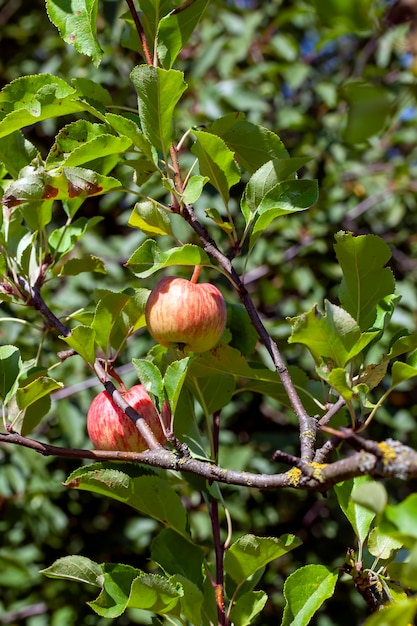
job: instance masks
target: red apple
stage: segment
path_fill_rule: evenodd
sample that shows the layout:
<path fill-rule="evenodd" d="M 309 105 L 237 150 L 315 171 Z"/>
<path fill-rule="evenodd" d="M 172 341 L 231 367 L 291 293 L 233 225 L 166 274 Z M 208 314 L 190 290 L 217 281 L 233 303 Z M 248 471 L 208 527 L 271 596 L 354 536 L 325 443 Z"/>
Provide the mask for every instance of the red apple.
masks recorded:
<path fill-rule="evenodd" d="M 151 292 L 146 304 L 145 315 L 148 330 L 156 342 L 166 347 L 178 347 L 187 351 L 202 352 L 209 350 L 217 344 L 221 337 L 225 327 L 227 315 L 225 302 L 221 293 L 214 285 L 207 283 L 195 283 L 182 278 L 172 277 L 166 277 L 159 281 Z"/>
<path fill-rule="evenodd" d="M 107 391 L 102 391 L 94 399 L 90 406 L 87 417 L 87 428 L 89 436 L 95 448 L 101 450 L 133 451 L 138 452 L 145 450 L 148 446 L 135 425 L 113 401 Z M 145 420 L 150 427 L 155 437 L 161 444 L 165 443 L 166 439 L 158 413 L 149 395 L 141 384 L 134 386 L 126 392 L 120 392 L 126 402 L 136 410 Z M 164 422 L 167 414 L 163 415 Z"/>

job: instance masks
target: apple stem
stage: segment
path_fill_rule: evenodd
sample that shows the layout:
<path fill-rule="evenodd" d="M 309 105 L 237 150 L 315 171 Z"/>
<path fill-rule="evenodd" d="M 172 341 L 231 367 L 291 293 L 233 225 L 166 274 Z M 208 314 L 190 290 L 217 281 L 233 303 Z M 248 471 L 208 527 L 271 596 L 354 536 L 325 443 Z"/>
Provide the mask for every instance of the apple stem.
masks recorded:
<path fill-rule="evenodd" d="M 202 265 L 196 265 L 193 272 L 190 282 L 195 283 L 197 283 L 202 269 Z"/>

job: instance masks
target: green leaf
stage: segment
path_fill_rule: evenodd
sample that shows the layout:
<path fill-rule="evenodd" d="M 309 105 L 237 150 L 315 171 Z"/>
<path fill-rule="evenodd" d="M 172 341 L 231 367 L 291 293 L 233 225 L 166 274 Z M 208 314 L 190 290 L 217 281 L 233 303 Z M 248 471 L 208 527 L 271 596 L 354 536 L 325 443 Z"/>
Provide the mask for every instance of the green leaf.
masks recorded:
<path fill-rule="evenodd" d="M 172 414 L 175 414 L 178 402 L 187 373 L 187 369 L 190 361 L 190 357 L 186 357 L 178 361 L 174 361 L 168 366 L 164 376 L 164 386 L 168 395 L 169 403 Z"/>
<path fill-rule="evenodd" d="M 137 372 L 140 382 L 145 388 L 148 393 L 153 395 L 159 399 L 160 407 L 162 407 L 163 397 L 163 387 L 162 374 L 156 365 L 150 361 L 145 359 L 132 359 L 132 362 Z"/>
<path fill-rule="evenodd" d="M 61 255 L 65 254 L 73 249 L 76 243 L 81 239 L 88 229 L 93 227 L 104 218 L 97 216 L 89 219 L 84 217 L 79 218 L 70 224 L 67 224 L 51 232 L 48 241 L 50 248 Z"/>
<path fill-rule="evenodd" d="M 118 336 L 121 324 L 121 312 L 131 298 L 130 294 L 124 293 L 105 292 L 97 304 L 94 315 L 93 321 L 91 327 L 95 332 L 95 342 L 107 353 L 109 345 L 113 345 L 113 338 L 116 343 L 122 342 L 124 333 L 121 329 L 122 337 Z"/>
<path fill-rule="evenodd" d="M 291 166 L 287 176 L 288 177 L 303 166 L 309 159 L 305 157 L 299 157 L 292 159 L 288 159 L 288 153 L 279 136 L 267 129 L 246 120 L 243 113 L 231 113 L 211 123 L 208 131 L 222 138 L 226 144 L 235 154 L 236 159 L 248 172 L 252 174 L 268 161 L 278 159 L 291 161 Z"/>
<path fill-rule="evenodd" d="M 393 365 L 391 370 L 392 376 L 392 381 L 391 383 L 392 387 L 396 386 L 405 381 L 417 376 L 417 366 L 414 364 L 405 363 L 400 361 L 396 361 Z"/>
<path fill-rule="evenodd" d="M 22 364 L 20 353 L 18 348 L 12 345 L 4 345 L 0 347 L 0 398 L 4 401 L 7 395 L 12 389 L 16 383 L 20 373 Z"/>
<path fill-rule="evenodd" d="M 36 400 L 20 413 L 13 422 L 13 428 L 22 435 L 26 436 L 32 432 L 40 423 L 42 419 L 51 409 L 51 398 L 49 394 L 43 396 Z"/>
<path fill-rule="evenodd" d="M 383 512 L 388 501 L 388 496 L 385 488 L 383 484 L 379 482 L 370 480 L 367 480 L 362 483 L 355 484 L 355 487 L 351 496 L 353 502 L 371 511 L 376 515 L 378 515 Z"/>
<path fill-rule="evenodd" d="M 185 204 L 194 204 L 198 200 L 202 193 L 205 184 L 208 182 L 209 178 L 205 176 L 195 175 L 190 177 L 182 197 Z"/>
<path fill-rule="evenodd" d="M 273 220 L 279 217 L 308 209 L 318 201 L 318 185 L 317 181 L 311 180 L 294 180 L 279 183 L 263 197 L 258 207 L 249 243 L 249 247 L 251 250 L 256 242 Z"/>
<path fill-rule="evenodd" d="M 85 583 L 100 587 L 101 585 L 99 581 L 102 576 L 102 569 L 100 565 L 86 557 L 77 555 L 73 555 L 59 558 L 50 566 L 39 572 L 50 578 L 56 578 Z"/>
<path fill-rule="evenodd" d="M 284 595 L 286 602 L 283 615 L 282 626 L 305 626 L 310 623 L 311 618 L 322 605 L 324 601 L 332 596 L 334 591 L 338 576 L 337 572 L 333 572 L 323 565 L 316 565 L 310 564 L 295 570 L 286 580 L 284 586 Z"/>
<path fill-rule="evenodd" d="M 354 501 L 355 490 L 361 485 L 371 480 L 368 476 L 354 478 L 356 479 L 346 481 L 335 486 L 335 492 L 340 506 L 350 523 L 359 541 L 359 545 L 363 545 L 368 535 L 371 524 L 375 517 L 375 512 L 371 511 L 363 506 Z"/>
<path fill-rule="evenodd" d="M 151 559 L 161 567 L 165 573 L 171 575 L 178 574 L 194 582 L 198 587 L 202 589 L 203 583 L 203 570 L 204 554 L 203 550 L 174 531 L 168 528 L 164 528 L 156 537 L 153 541 L 151 547 Z"/>
<path fill-rule="evenodd" d="M 376 558 L 384 560 L 391 559 L 403 546 L 402 542 L 382 533 L 381 532 L 378 527 L 372 529 L 369 535 L 367 546 L 370 553 Z"/>
<path fill-rule="evenodd" d="M 118 136 L 113 134 L 109 134 L 108 129 L 105 124 L 94 124 L 85 120 L 79 120 L 63 127 L 58 134 L 46 160 L 46 165 L 48 169 L 59 166 L 72 167 L 79 166 L 103 157 L 115 154 L 123 154 L 129 149 L 132 144 L 132 140 L 125 136 Z"/>
<path fill-rule="evenodd" d="M 211 267 L 210 259 L 204 250 L 198 246 L 191 244 L 186 244 L 182 247 L 172 248 L 167 251 L 161 250 L 155 241 L 148 239 L 132 254 L 126 264 L 138 278 L 144 278 L 149 276 L 163 268 L 178 265 L 190 266 L 201 265 Z"/>
<path fill-rule="evenodd" d="M 196 399 L 202 407 L 205 415 L 208 416 L 228 405 L 232 399 L 236 386 L 234 376 L 221 373 L 216 374 L 214 373 L 209 376 L 205 374 L 202 377 L 194 376 L 194 370 L 192 363 L 189 369 L 189 377 L 187 381 L 191 388 Z M 197 374 L 199 369 L 198 364 L 196 368 Z"/>
<path fill-rule="evenodd" d="M 417 599 L 413 596 L 412 598 L 408 598 L 382 608 L 371 616 L 364 622 L 364 626 L 410 626 L 417 614 Z"/>
<path fill-rule="evenodd" d="M 355 80 L 345 83 L 343 89 L 343 95 L 349 104 L 347 124 L 344 133 L 344 137 L 350 144 L 362 142 L 371 137 L 382 132 L 389 119 L 393 111 L 393 99 L 388 89 L 377 84 L 360 80 Z"/>
<path fill-rule="evenodd" d="M 103 261 L 94 255 L 87 255 L 82 258 L 73 258 L 66 260 L 64 264 L 61 267 L 58 274 L 60 276 L 73 276 L 81 274 L 79 273 L 92 272 L 106 274 L 105 266 Z"/>
<path fill-rule="evenodd" d="M 413 547 L 417 539 L 417 528 L 415 522 L 417 518 L 417 494 L 413 493 L 398 504 L 394 505 L 387 505 L 384 511 L 379 524 L 379 528 L 381 532 L 401 541 L 409 548 Z"/>
<path fill-rule="evenodd" d="M 97 14 L 98 0 L 80 0 L 75 4 L 71 3 L 63 6 L 59 0 L 46 0 L 46 5 L 48 16 L 52 23 L 57 27 L 62 38 L 65 42 L 74 46 L 77 51 L 91 57 L 95 66 L 100 64 L 103 54 L 97 38 Z"/>
<path fill-rule="evenodd" d="M 16 398 L 19 409 L 24 410 L 38 400 L 46 395 L 49 395 L 52 391 L 63 388 L 63 384 L 47 376 L 42 376 L 35 379 L 25 386 L 18 388 L 16 392 Z"/>
<path fill-rule="evenodd" d="M 363 331 L 372 327 L 377 315 L 377 305 L 387 296 L 393 293 L 395 289 L 395 283 L 392 271 L 388 268 L 384 267 L 391 257 L 389 246 L 380 238 L 375 235 L 354 236 L 350 233 L 339 232 L 336 236 L 337 242 L 335 246 L 336 255 L 343 272 L 343 279 L 340 286 L 339 295 L 342 306 L 350 313 Z"/>
<path fill-rule="evenodd" d="M 162 18 L 159 23 L 157 35 L 157 44 L 158 56 L 163 67 L 170 69 L 173 65 L 178 55 L 188 41 L 193 31 L 202 17 L 206 8 L 209 4 L 209 0 L 195 0 L 191 5 L 177 13 L 174 11 Z"/>
<path fill-rule="evenodd" d="M 93 364 L 95 360 L 95 330 L 89 326 L 79 325 L 72 330 L 70 335 L 61 338 L 86 361 L 91 364 Z"/>
<path fill-rule="evenodd" d="M 361 334 L 359 326 L 349 313 L 343 309 L 325 300 L 325 314 L 320 313 L 315 306 L 309 312 L 288 320 L 292 326 L 292 333 L 288 340 L 289 343 L 301 343 L 307 346 L 317 363 L 324 359 L 330 368 L 337 367 L 343 368 L 349 361 L 357 355 L 370 343 L 377 333 L 370 332 Z"/>
<path fill-rule="evenodd" d="M 180 584 L 184 592 L 182 597 L 180 598 L 181 610 L 181 614 L 188 620 L 190 624 L 202 624 L 202 608 L 205 600 L 207 600 L 197 585 L 189 579 L 179 574 L 170 577 L 169 580 L 172 584 Z"/>
<path fill-rule="evenodd" d="M 47 74 L 38 74 L 19 77 L 4 87 L 0 94 L 0 138 L 8 135 L 24 127 L 49 118 L 53 118 L 86 110 L 86 104 L 79 100 L 75 89 L 60 78 Z"/>
<path fill-rule="evenodd" d="M 171 583 L 167 578 L 153 574 L 148 574 L 129 565 L 115 564 L 110 563 L 102 565 L 102 591 L 96 600 L 88 603 L 93 610 L 101 616 L 113 619 L 120 616 L 128 608 L 137 608 L 162 614 L 169 613 L 175 608 L 183 594 L 182 585 Z"/>
<path fill-rule="evenodd" d="M 62 172 L 53 171 L 49 173 L 42 168 L 35 168 L 29 166 L 20 172 L 20 177 L 9 185 L 1 203 L 9 209 L 27 202 L 38 202 L 42 200 L 62 200 L 88 197 L 106 193 L 121 186 L 121 182 L 112 177 L 102 175 L 92 170 L 79 167 L 69 168 L 63 168 Z"/>
<path fill-rule="evenodd" d="M 36 147 L 27 140 L 20 131 L 16 131 L 0 139 L 0 160 L 4 165 L 13 178 L 17 178 L 20 170 L 31 163 L 38 155 Z"/>
<path fill-rule="evenodd" d="M 244 582 L 252 575 L 269 563 L 301 545 L 301 541 L 295 536 L 290 534 L 284 535 L 280 538 L 274 537 L 258 537 L 248 534 L 235 541 L 226 552 L 224 562 L 225 571 L 238 585 Z"/>
<path fill-rule="evenodd" d="M 187 87 L 182 72 L 175 70 L 166 70 L 152 66 L 142 65 L 134 68 L 131 73 L 131 79 L 137 91 L 139 107 L 139 113 L 142 131 L 152 144 L 166 155 L 169 151 L 173 137 L 173 127 L 172 123 L 175 106 Z"/>
<path fill-rule="evenodd" d="M 151 517 L 184 536 L 188 537 L 187 515 L 180 497 L 170 486 L 167 481 L 156 476 L 144 475 L 138 477 L 135 465 L 125 467 L 125 471 L 99 464 L 95 464 L 75 471 L 71 474 L 65 483 L 66 486 L 89 491 L 123 502 L 147 516 Z"/>
<path fill-rule="evenodd" d="M 146 200 L 141 202 L 136 203 L 129 218 L 128 225 L 134 228 L 138 228 L 147 235 L 151 236 L 158 235 L 168 235 L 173 236 L 170 218 L 167 212 L 159 206 L 155 201 L 150 200 Z"/>
<path fill-rule="evenodd" d="M 267 594 L 263 591 L 250 591 L 238 597 L 237 601 L 234 604 L 231 613 L 231 622 L 236 626 L 250 626 L 262 611 L 268 599 Z"/>
<path fill-rule="evenodd" d="M 153 171 L 156 170 L 157 157 L 156 150 L 141 131 L 137 123 L 131 119 L 123 116 L 112 113 L 106 113 L 105 118 L 108 124 L 120 135 L 125 136 L 132 140 L 132 143 L 148 158 L 148 167 L 153 166 Z"/>
<path fill-rule="evenodd" d="M 222 197 L 224 204 L 227 205 L 229 198 L 229 191 L 232 186 L 240 181 L 240 175 L 239 168 L 234 159 L 234 154 L 226 145 L 222 139 L 208 132 L 195 130 L 194 133 L 197 139 L 191 150 L 198 157 L 200 171 L 203 176 L 207 177 L 215 189 L 219 192 Z"/>

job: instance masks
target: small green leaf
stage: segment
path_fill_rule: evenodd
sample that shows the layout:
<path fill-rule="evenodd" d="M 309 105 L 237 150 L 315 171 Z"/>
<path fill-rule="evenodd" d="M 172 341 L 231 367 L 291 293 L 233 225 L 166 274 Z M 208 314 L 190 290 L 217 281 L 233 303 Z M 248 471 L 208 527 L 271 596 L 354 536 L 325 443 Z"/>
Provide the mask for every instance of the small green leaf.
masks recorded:
<path fill-rule="evenodd" d="M 353 498 L 357 487 L 371 480 L 368 476 L 354 478 L 356 479 L 346 481 L 335 486 L 335 492 L 340 506 L 350 523 L 359 541 L 359 545 L 363 545 L 369 532 L 371 524 L 375 517 L 375 512 L 371 511 L 363 506 L 355 502 Z"/>
<path fill-rule="evenodd" d="M 280 538 L 274 537 L 259 537 L 249 534 L 240 538 L 232 544 L 225 554 L 224 565 L 225 571 L 237 584 L 241 584 L 263 567 L 269 563 L 301 545 L 301 541 L 295 536 L 290 534 L 284 535 Z"/>
<path fill-rule="evenodd" d="M 370 329 L 375 321 L 377 313 L 377 305 L 387 296 L 393 293 L 395 289 L 395 281 L 391 270 L 385 266 L 391 256 L 390 248 L 379 236 L 371 235 L 354 236 L 350 233 L 339 232 L 336 236 L 335 252 L 343 273 L 343 279 L 340 286 L 339 295 L 342 306 L 355 319 L 362 331 Z"/>
<path fill-rule="evenodd" d="M 167 393 L 172 414 L 175 414 L 177 405 L 187 373 L 187 369 L 190 361 L 190 357 L 186 357 L 182 359 L 169 364 L 165 373 L 163 382 Z"/>
<path fill-rule="evenodd" d="M 210 182 L 221 195 L 226 206 L 229 199 L 229 191 L 232 186 L 240 181 L 240 176 L 239 168 L 234 159 L 234 153 L 228 148 L 223 140 L 215 135 L 205 131 L 193 131 L 197 139 L 196 143 L 192 146 L 192 152 L 198 157 L 200 171 L 202 175 L 208 178 Z"/>
<path fill-rule="evenodd" d="M 108 348 L 112 343 L 112 339 L 120 329 L 121 315 L 122 310 L 128 302 L 131 296 L 125 293 L 105 292 L 97 304 L 94 315 L 93 321 L 91 327 L 95 332 L 95 342 L 107 353 Z M 118 344 L 122 341 L 122 337 L 115 340 Z"/>
<path fill-rule="evenodd" d="M 202 592 L 192 579 L 186 578 L 180 574 L 175 575 L 170 577 L 169 580 L 172 584 L 180 584 L 184 592 L 183 596 L 180 598 L 181 610 L 181 614 L 188 620 L 190 624 L 203 624 L 201 614 L 204 601 L 208 599 L 204 597 Z"/>
<path fill-rule="evenodd" d="M 138 99 L 140 120 L 143 133 L 156 148 L 167 154 L 173 139 L 173 127 L 172 122 L 174 110 L 177 103 L 187 87 L 182 72 L 175 70 L 169 70 L 147 65 L 142 65 L 134 68 L 131 73 L 131 79 L 137 91 Z"/>
<path fill-rule="evenodd" d="M 211 266 L 210 259 L 204 250 L 198 246 L 191 244 L 186 244 L 181 247 L 173 248 L 167 251 L 161 250 L 155 241 L 148 239 L 132 254 L 126 264 L 130 268 L 137 277 L 144 278 L 149 276 L 163 268 L 175 265 L 193 266 L 198 265 Z"/>
<path fill-rule="evenodd" d="M 60 268 L 58 275 L 61 276 L 73 276 L 81 274 L 79 273 L 92 272 L 106 274 L 105 266 L 103 261 L 94 255 L 87 255 L 82 258 L 71 258 L 65 261 L 65 262 Z"/>
<path fill-rule="evenodd" d="M 234 604 L 231 613 L 231 621 L 236 626 L 250 626 L 262 611 L 268 599 L 267 594 L 263 591 L 250 591 L 238 597 L 237 601 Z"/>
<path fill-rule="evenodd" d="M 18 415 L 17 419 L 13 421 L 13 428 L 22 435 L 26 436 L 32 432 L 40 423 L 42 419 L 51 409 L 51 399 L 50 395 L 45 395 L 32 403 Z"/>
<path fill-rule="evenodd" d="M 20 353 L 18 348 L 12 345 L 4 345 L 0 347 L 0 398 L 4 401 L 7 395 L 16 383 L 21 369 L 22 363 Z"/>
<path fill-rule="evenodd" d="M 196 0 L 186 8 L 178 12 L 172 11 L 160 20 L 158 27 L 157 38 L 157 44 L 158 56 L 164 68 L 170 69 L 173 65 L 178 55 L 188 41 L 193 31 L 202 17 L 207 6 L 210 0 Z"/>
<path fill-rule="evenodd" d="M 75 555 L 59 558 L 51 566 L 39 571 L 49 578 L 56 578 L 85 583 L 100 587 L 101 585 L 99 581 L 103 574 L 101 566 L 88 558 L 83 556 Z"/>
<path fill-rule="evenodd" d="M 144 573 L 133 581 L 127 605 L 128 607 L 150 611 L 162 615 L 171 613 L 175 608 L 184 594 L 184 590 L 179 582 L 172 583 L 172 578 L 169 580 L 165 577 L 154 574 Z"/>
<path fill-rule="evenodd" d="M 372 529 L 369 535 L 367 546 L 370 554 L 379 559 L 386 560 L 392 558 L 403 546 L 402 542 L 380 532 L 379 528 L 377 527 Z"/>
<path fill-rule="evenodd" d="M 168 213 L 155 202 L 150 200 L 140 202 L 136 203 L 130 216 L 128 221 L 128 225 L 134 228 L 138 228 L 147 235 L 151 236 L 156 235 L 173 235 L 170 219 Z"/>
<path fill-rule="evenodd" d="M 46 395 L 49 395 L 52 391 L 63 388 L 63 384 L 47 376 L 42 376 L 35 379 L 25 386 L 18 388 L 16 392 L 16 398 L 19 409 L 24 410 L 38 400 Z"/>
<path fill-rule="evenodd" d="M 95 332 L 93 328 L 87 326 L 79 325 L 72 330 L 70 335 L 61 338 L 85 360 L 92 365 L 95 360 Z"/>
<path fill-rule="evenodd" d="M 141 384 L 145 387 L 146 391 L 159 399 L 160 405 L 162 408 L 163 396 L 163 386 L 162 375 L 158 367 L 148 360 L 144 359 L 133 359 L 132 362 L 137 372 Z"/>
<path fill-rule="evenodd" d="M 31 163 L 38 156 L 38 152 L 34 145 L 29 142 L 19 130 L 0 139 L 0 160 L 4 165 L 13 178 L 17 178 L 20 170 Z"/>
<path fill-rule="evenodd" d="M 316 565 L 310 564 L 298 569 L 287 578 L 284 585 L 284 595 L 286 602 L 283 615 L 282 626 L 307 626 L 313 616 L 322 605 L 324 601 L 332 596 L 334 591 L 338 576 L 337 572 L 333 572 L 323 565 Z"/>
<path fill-rule="evenodd" d="M 279 217 L 308 209 L 317 202 L 318 196 L 318 185 L 317 181 L 311 180 L 296 180 L 279 183 L 263 197 L 258 207 L 254 225 L 252 231 L 248 248 L 252 249 L 256 242 L 270 224 L 273 221 Z"/>
<path fill-rule="evenodd" d="M 84 217 L 76 219 L 73 223 L 65 225 L 52 231 L 48 240 L 49 246 L 57 253 L 63 255 L 73 250 L 75 244 L 81 239 L 88 229 L 93 227 L 103 219 L 101 216 L 96 216 L 89 219 Z"/>
<path fill-rule="evenodd" d="M 391 383 L 392 387 L 396 386 L 405 381 L 417 376 L 417 366 L 406 363 L 400 361 L 396 361 L 392 367 L 392 381 Z"/>
<path fill-rule="evenodd" d="M 379 528 L 381 532 L 401 541 L 409 548 L 413 547 L 417 539 L 417 528 L 415 522 L 417 518 L 417 494 L 413 493 L 398 504 L 394 505 L 387 505 L 384 511 L 379 524 Z"/>
<path fill-rule="evenodd" d="M 202 193 L 204 186 L 209 179 L 207 176 L 195 175 L 189 179 L 183 195 L 183 202 L 186 204 L 194 204 L 198 200 Z"/>
<path fill-rule="evenodd" d="M 65 42 L 74 46 L 77 51 L 92 58 L 93 62 L 96 67 L 100 64 L 102 58 L 103 52 L 100 47 L 97 37 L 97 10 L 98 4 L 97 0 L 80 0 L 75 4 L 63 5 L 57 0 L 46 0 L 46 5 L 48 16 L 52 23 L 57 27 L 62 38 Z"/>

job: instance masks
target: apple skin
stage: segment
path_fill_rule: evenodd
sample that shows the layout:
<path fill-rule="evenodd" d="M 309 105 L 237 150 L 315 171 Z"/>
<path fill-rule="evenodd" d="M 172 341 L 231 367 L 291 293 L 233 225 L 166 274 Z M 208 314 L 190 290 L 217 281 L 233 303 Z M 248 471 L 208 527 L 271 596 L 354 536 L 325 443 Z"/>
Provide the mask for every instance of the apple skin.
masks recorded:
<path fill-rule="evenodd" d="M 87 428 L 88 434 L 95 448 L 99 450 L 111 450 L 140 452 L 149 448 L 135 425 L 113 401 L 107 391 L 102 391 L 93 400 L 87 413 Z M 166 436 L 163 431 L 158 413 L 149 395 L 141 384 L 134 386 L 127 391 L 120 393 L 129 405 L 133 407 L 145 420 L 150 427 L 157 441 L 162 444 L 166 442 Z M 162 418 L 166 426 L 170 426 L 167 422 L 167 411 L 162 410 Z"/>
<path fill-rule="evenodd" d="M 222 336 L 226 324 L 227 316 L 226 304 L 222 295 L 216 287 L 209 283 L 195 283 L 185 279 L 176 277 L 165 277 L 158 282 L 149 295 L 145 310 L 145 317 L 148 329 L 155 341 L 161 345 L 170 348 L 180 348 L 185 351 L 200 352 L 208 351 L 216 345 Z"/>

